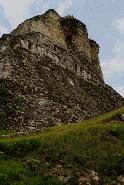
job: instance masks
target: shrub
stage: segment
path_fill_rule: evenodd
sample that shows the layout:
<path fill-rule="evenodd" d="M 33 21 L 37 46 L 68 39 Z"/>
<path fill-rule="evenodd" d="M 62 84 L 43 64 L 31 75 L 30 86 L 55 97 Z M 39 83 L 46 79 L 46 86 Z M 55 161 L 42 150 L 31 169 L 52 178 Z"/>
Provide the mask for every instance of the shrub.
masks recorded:
<path fill-rule="evenodd" d="M 28 159 L 23 163 L 25 168 L 26 168 L 32 171 L 34 170 L 38 170 L 40 166 L 40 161 L 38 160 L 32 159 L 30 158 Z"/>
<path fill-rule="evenodd" d="M 41 144 L 39 140 L 35 139 L 25 139 L 27 140 L 23 140 L 17 141 L 18 142 L 11 144 L 13 145 L 10 145 L 7 152 L 11 155 L 13 155 L 13 154 L 17 157 L 24 157 L 30 152 L 37 151 Z"/>

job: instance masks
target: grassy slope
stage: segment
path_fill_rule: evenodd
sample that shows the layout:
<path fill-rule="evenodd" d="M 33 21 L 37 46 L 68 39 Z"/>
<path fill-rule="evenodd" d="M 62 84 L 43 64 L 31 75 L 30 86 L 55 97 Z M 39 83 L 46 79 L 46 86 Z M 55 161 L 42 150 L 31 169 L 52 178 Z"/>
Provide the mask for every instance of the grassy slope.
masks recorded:
<path fill-rule="evenodd" d="M 114 180 L 118 176 L 124 173 L 124 144 L 123 146 L 124 138 L 124 124 L 113 119 L 114 121 L 110 120 L 124 110 L 124 108 L 112 112 L 96 118 L 75 124 L 59 126 L 55 127 L 41 133 L 33 134 L 28 136 L 24 136 L 2 139 L 0 139 L 0 185 L 16 185 L 14 184 L 22 185 L 26 184 L 31 185 L 56 185 L 63 184 L 50 174 L 52 168 L 58 164 L 62 164 L 63 168 L 69 170 L 70 174 L 70 177 L 67 184 L 77 184 L 77 180 L 76 171 L 80 172 L 82 171 L 93 170 L 99 173 L 101 177 L 100 184 L 111 184 L 111 179 Z M 106 178 L 106 183 L 102 180 Z"/>

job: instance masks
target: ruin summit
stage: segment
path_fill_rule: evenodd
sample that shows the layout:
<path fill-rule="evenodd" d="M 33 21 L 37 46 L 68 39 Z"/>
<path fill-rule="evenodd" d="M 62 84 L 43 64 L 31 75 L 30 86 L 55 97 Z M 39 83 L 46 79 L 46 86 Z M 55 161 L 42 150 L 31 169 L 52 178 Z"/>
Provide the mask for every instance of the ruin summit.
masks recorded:
<path fill-rule="evenodd" d="M 2 38 L 6 40 L 3 45 L 3 47 L 1 43 L 1 50 L 5 50 L 8 45 L 7 40 L 11 39 L 12 36 L 17 36 L 21 35 L 23 36 L 25 35 L 24 39 L 20 39 L 13 47 L 21 47 L 26 49 L 35 54 L 43 56 L 47 56 L 53 60 L 54 60 L 56 64 L 61 66 L 70 70 L 79 76 L 90 82 L 92 81 L 95 84 L 103 83 L 103 77 L 99 63 L 99 56 L 98 58 L 99 50 L 99 45 L 95 41 L 88 39 L 88 35 L 87 30 L 85 25 L 71 16 L 68 16 L 62 19 L 54 10 L 50 10 L 43 15 L 35 17 L 26 21 L 18 26 L 17 28 L 4 38 Z M 25 36 L 32 33 L 36 33 L 39 35 L 32 37 L 30 35 L 30 41 Z M 79 56 L 72 55 L 72 50 L 77 50 Z"/>
<path fill-rule="evenodd" d="M 3 35 L 0 40 L 0 86 L 1 84 L 0 93 L 1 104 L 0 111 L 0 127 L 5 128 L 21 130 L 26 130 L 40 129 L 44 127 L 51 126 L 62 123 L 74 122 L 91 117 L 116 108 L 123 105 L 124 101 L 123 98 L 110 87 L 104 83 L 103 75 L 101 69 L 98 55 L 99 53 L 99 45 L 94 41 L 88 38 L 88 34 L 86 26 L 81 22 L 72 16 L 60 17 L 55 10 L 48 10 L 45 14 L 31 18 L 22 23 L 8 35 Z"/>

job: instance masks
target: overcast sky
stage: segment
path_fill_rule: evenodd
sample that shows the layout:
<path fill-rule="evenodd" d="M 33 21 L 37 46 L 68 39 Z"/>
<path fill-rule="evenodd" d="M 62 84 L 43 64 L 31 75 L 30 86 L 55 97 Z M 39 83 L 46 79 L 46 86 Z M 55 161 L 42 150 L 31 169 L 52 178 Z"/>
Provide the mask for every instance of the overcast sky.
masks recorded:
<path fill-rule="evenodd" d="M 4 33 L 9 33 L 13 29 L 20 23 L 26 19 L 33 16 L 44 13 L 47 9 L 52 8 L 56 9 L 57 12 L 62 16 L 70 14 L 74 16 L 79 19 L 86 24 L 89 33 L 89 37 L 97 41 L 100 46 L 100 57 L 101 65 L 103 70 L 105 82 L 109 84 L 124 96 L 124 37 L 124 0 L 0 0 L 0 37 Z"/>

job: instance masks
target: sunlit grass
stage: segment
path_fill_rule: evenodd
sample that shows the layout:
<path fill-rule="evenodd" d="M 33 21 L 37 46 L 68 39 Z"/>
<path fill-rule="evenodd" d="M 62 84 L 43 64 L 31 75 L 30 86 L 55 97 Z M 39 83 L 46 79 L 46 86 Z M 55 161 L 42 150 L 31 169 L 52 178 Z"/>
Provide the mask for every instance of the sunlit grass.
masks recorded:
<path fill-rule="evenodd" d="M 0 136 L 12 135 L 16 133 L 16 131 L 10 130 L 0 130 Z"/>
<path fill-rule="evenodd" d="M 11 169 L 11 164 L 13 163 L 14 168 L 18 174 L 16 175 L 21 174 L 20 181 L 21 183 L 30 181 L 31 178 L 29 174 L 32 173 L 30 169 L 26 172 L 22 161 L 28 159 L 29 157 L 33 158 L 30 162 L 35 168 L 34 162 L 39 160 L 40 167 L 46 163 L 53 165 L 61 163 L 67 169 L 69 165 L 73 171 L 75 167 L 82 171 L 87 169 L 94 170 L 105 176 L 118 175 L 124 172 L 124 135 L 124 123 L 120 121 L 120 122 L 113 118 L 123 112 L 124 108 L 122 108 L 107 114 L 97 117 L 93 119 L 84 121 L 76 124 L 71 124 L 67 125 L 57 126 L 53 128 L 50 128 L 45 131 L 38 133 L 34 133 L 30 135 L 13 137 L 0 139 L 0 152 L 1 150 L 0 159 L 0 168 L 6 168 L 6 164 L 8 164 L 8 170 Z M 38 175 L 44 170 L 38 169 L 37 173 L 34 179 L 35 182 L 39 179 L 43 181 L 43 176 Z M 19 170 L 25 171 L 25 175 L 28 180 L 24 182 L 23 175 Z M 57 181 L 52 179 L 48 184 L 52 184 L 58 183 Z M 19 164 L 17 169 L 16 165 L 14 166 L 15 163 Z M 5 165 L 4 165 L 3 161 L 5 161 Z M 1 174 L 4 174 L 3 170 Z M 111 122 L 112 118 L 114 120 Z M 11 179 L 8 180 L 11 182 Z"/>

